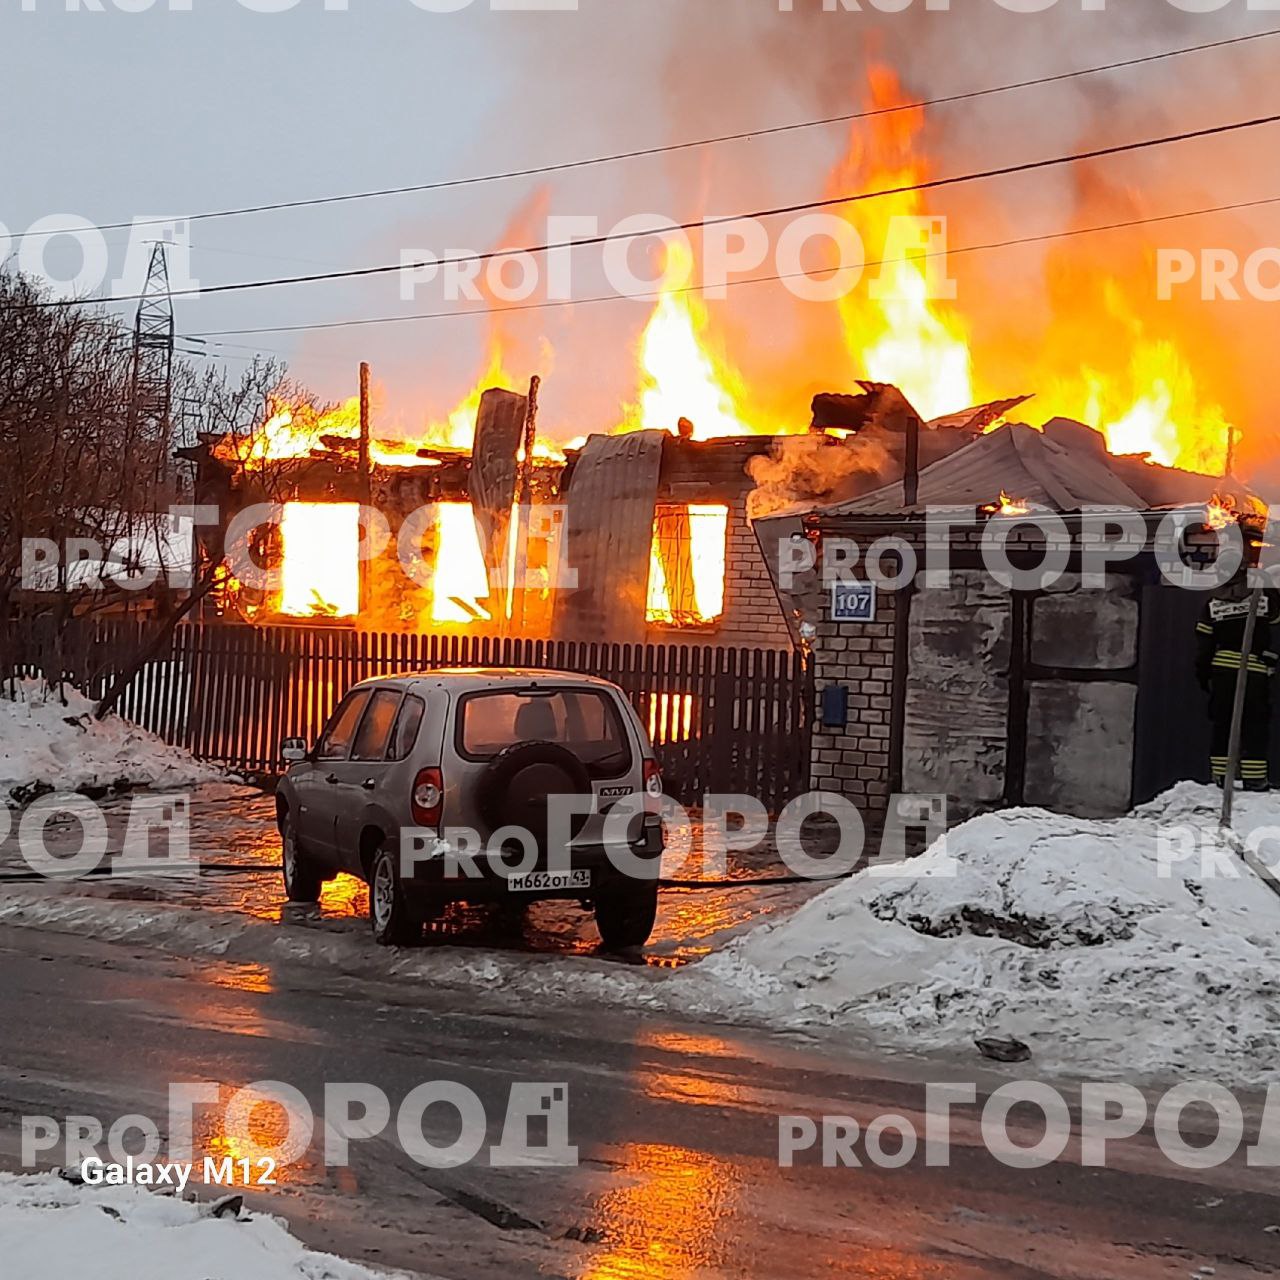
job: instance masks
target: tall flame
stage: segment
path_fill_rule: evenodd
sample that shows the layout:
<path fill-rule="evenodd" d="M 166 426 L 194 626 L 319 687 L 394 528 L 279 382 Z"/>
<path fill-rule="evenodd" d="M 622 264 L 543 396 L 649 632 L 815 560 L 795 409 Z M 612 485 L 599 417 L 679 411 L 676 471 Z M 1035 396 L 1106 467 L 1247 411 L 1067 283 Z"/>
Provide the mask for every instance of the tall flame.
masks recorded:
<path fill-rule="evenodd" d="M 491 341 L 485 370 L 472 389 L 444 419 L 428 427 L 425 439 L 434 446 L 468 451 L 473 445 L 480 401 L 484 391 L 491 387 L 512 388 L 516 383 L 506 369 L 501 341 L 494 335 Z"/>
<path fill-rule="evenodd" d="M 926 419 L 975 404 L 967 329 L 957 314 L 931 296 L 942 273 L 934 269 L 938 262 L 911 251 L 927 246 L 903 242 L 902 228 L 926 226 L 897 220 L 926 218 L 927 211 L 920 191 L 909 191 L 840 207 L 841 214 L 856 230 L 869 257 L 884 260 L 869 270 L 862 286 L 845 294 L 839 301 L 840 318 L 856 376 L 897 385 Z M 928 167 L 917 155 L 916 146 L 925 122 L 923 107 L 873 117 L 870 123 L 855 124 L 848 153 L 832 174 L 831 192 L 890 190 L 917 185 L 928 176 Z M 873 66 L 868 73 L 872 110 L 900 106 L 907 101 L 895 73 L 889 67 Z"/>
<path fill-rule="evenodd" d="M 1223 408 L 1202 394 L 1188 358 L 1174 338 L 1145 323 L 1137 307 L 1138 289 L 1113 276 L 1102 280 L 1100 308 L 1077 293 L 1077 313 L 1064 307 L 1056 318 L 1046 348 L 1069 358 L 1086 343 L 1087 357 L 1076 356 L 1071 369 L 1045 384 L 1042 397 L 1055 414 L 1075 418 L 1103 431 L 1111 451 L 1120 454 L 1147 454 L 1158 463 L 1217 475 L 1225 468 L 1230 430 Z M 1082 339 L 1077 338 L 1081 326 L 1091 331 Z"/>
<path fill-rule="evenodd" d="M 756 433 L 743 407 L 749 396 L 741 377 L 707 342 L 709 317 L 705 306 L 690 288 L 695 272 L 694 256 L 686 241 L 675 238 L 667 240 L 660 296 L 642 336 L 638 352 L 642 383 L 639 404 L 628 414 L 625 429 L 653 429 L 673 431 L 682 416 L 694 422 L 695 438 L 701 440 Z"/>
<path fill-rule="evenodd" d="M 1170 331 L 1177 320 L 1150 308 L 1150 280 L 1102 269 L 1075 240 L 1051 252 L 1047 261 L 1051 317 L 1038 338 L 1037 364 L 1025 373 L 1025 387 L 976 385 L 970 329 L 981 335 L 985 315 L 976 306 L 966 315 L 948 294 L 944 259 L 935 255 L 930 210 L 919 187 L 932 173 L 921 147 L 925 110 L 913 107 L 861 119 L 853 128 L 848 150 L 829 176 L 832 194 L 894 190 L 897 194 L 836 206 L 873 260 L 860 285 L 835 304 L 850 377 L 896 384 L 924 417 L 933 418 L 1023 389 L 1036 389 L 1047 416 L 1069 416 L 1099 428 L 1115 453 L 1146 454 L 1155 462 L 1212 472 L 1222 471 L 1230 432 L 1223 408 L 1207 396 L 1191 366 L 1203 354 L 1194 341 Z M 690 419 L 696 441 L 803 428 L 763 421 L 752 392 L 716 340 L 711 313 L 695 291 L 695 255 L 685 239 L 667 240 L 659 295 L 636 347 L 636 402 L 624 408 L 620 429 L 675 431 L 680 418 Z M 647 618 L 657 625 L 704 626 L 725 612 L 726 549 L 732 517 L 727 507 L 670 506 L 657 513 L 647 601 Z M 281 611 L 296 616 L 351 617 L 359 611 L 359 580 L 347 570 L 358 531 L 343 505 L 291 503 L 284 523 L 285 587 Z M 255 432 L 219 447 L 246 467 L 324 455 L 334 442 L 349 457 L 359 434 L 359 401 L 322 409 L 281 393 Z M 431 622 L 448 627 L 488 620 L 490 594 L 471 510 L 464 502 L 441 507 Z M 417 450 L 466 451 L 473 446 L 480 398 L 487 387 L 524 388 L 506 366 L 511 346 L 494 327 L 476 385 L 445 416 L 427 422 L 412 439 L 370 441 L 371 458 L 381 466 L 440 466 L 440 458 L 419 458 Z M 874 65 L 867 74 L 871 109 L 903 108 L 908 100 L 893 69 Z M 1017 515 L 1026 509 L 1022 500 L 1003 494 L 987 508 L 994 514 Z M 563 459 L 556 445 L 540 440 L 538 457 Z M 786 382 L 804 386 L 806 372 Z"/>

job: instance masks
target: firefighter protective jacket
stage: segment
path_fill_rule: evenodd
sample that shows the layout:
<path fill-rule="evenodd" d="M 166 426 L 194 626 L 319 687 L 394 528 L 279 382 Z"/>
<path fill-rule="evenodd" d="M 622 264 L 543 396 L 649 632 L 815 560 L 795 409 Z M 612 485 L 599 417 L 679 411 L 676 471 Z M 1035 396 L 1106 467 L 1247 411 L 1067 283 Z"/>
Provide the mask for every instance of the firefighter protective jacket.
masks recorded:
<path fill-rule="evenodd" d="M 1250 603 L 1251 590 L 1245 580 L 1237 579 L 1219 589 L 1206 603 L 1197 626 L 1197 647 L 1196 674 L 1201 685 L 1207 687 L 1214 671 L 1238 671 L 1241 660 L 1241 650 Z M 1247 668 L 1251 674 L 1272 675 L 1280 659 L 1280 591 L 1266 590 L 1262 596 Z"/>

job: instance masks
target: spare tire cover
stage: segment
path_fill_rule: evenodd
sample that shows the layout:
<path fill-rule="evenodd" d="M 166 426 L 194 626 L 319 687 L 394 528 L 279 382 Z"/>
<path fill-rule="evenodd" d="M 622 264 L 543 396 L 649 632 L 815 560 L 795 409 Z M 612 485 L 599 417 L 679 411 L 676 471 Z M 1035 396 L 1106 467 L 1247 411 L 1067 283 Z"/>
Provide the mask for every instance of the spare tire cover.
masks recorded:
<path fill-rule="evenodd" d="M 560 795 L 590 796 L 593 790 L 589 774 L 583 762 L 567 748 L 551 742 L 526 742 L 508 747 L 491 760 L 478 781 L 476 798 L 479 812 L 491 830 L 514 827 L 529 831 L 539 850 L 545 852 L 548 843 L 549 797 Z M 572 816 L 568 825 L 572 837 L 580 833 L 588 817 L 580 813 Z"/>

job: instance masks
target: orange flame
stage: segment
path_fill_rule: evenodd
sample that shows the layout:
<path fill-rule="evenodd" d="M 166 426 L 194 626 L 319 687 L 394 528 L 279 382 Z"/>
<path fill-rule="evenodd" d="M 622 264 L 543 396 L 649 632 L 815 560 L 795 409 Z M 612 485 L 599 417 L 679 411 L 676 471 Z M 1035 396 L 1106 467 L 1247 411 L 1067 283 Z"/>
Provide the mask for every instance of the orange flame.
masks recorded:
<path fill-rule="evenodd" d="M 432 620 L 437 623 L 469 624 L 492 619 L 487 604 L 489 591 L 487 570 L 472 508 L 469 503 L 445 503 L 436 508 L 438 526 L 436 566 L 433 582 Z"/>
<path fill-rule="evenodd" d="M 694 505 L 684 508 L 663 508 L 657 513 L 651 557 L 647 605 L 647 620 L 654 624 L 691 626 L 702 625 L 720 618 L 724 612 L 729 510 L 723 506 Z"/>
<path fill-rule="evenodd" d="M 1242 514 L 1237 505 L 1235 498 L 1231 495 L 1214 494 L 1205 507 L 1205 527 L 1215 530 L 1221 530 L 1240 520 Z"/>
<path fill-rule="evenodd" d="M 1033 511 L 1031 505 L 1027 500 L 1012 497 L 1002 489 L 997 503 L 991 504 L 983 510 L 994 516 L 1017 517 L 1028 515 Z"/>
<path fill-rule="evenodd" d="M 641 376 L 640 400 L 627 415 L 624 430 L 647 429 L 674 431 L 681 416 L 692 420 L 698 440 L 757 433 L 742 406 L 749 396 L 740 375 L 708 344 L 709 315 L 696 293 L 687 291 L 694 278 L 694 257 L 686 241 L 671 238 L 666 245 L 660 297 L 641 338 L 638 353 Z"/>
<path fill-rule="evenodd" d="M 331 443 L 343 452 L 354 454 L 360 435 L 360 405 L 357 397 L 333 406 L 319 409 L 301 398 L 291 401 L 282 394 L 271 399 L 265 419 L 246 437 L 227 437 L 218 448 L 218 455 L 250 470 L 263 468 L 267 463 L 304 459 L 329 453 Z M 418 457 L 418 450 L 429 449 L 467 451 L 472 447 L 480 400 L 484 390 L 493 387 L 513 388 L 515 380 L 506 370 L 502 346 L 495 334 L 484 367 L 473 387 L 444 418 L 428 423 L 417 437 L 397 439 L 375 438 L 370 441 L 370 458 L 375 464 L 387 467 L 440 467 L 440 459 Z M 538 452 L 547 457 L 561 456 L 555 445 L 543 442 Z"/>
<path fill-rule="evenodd" d="M 856 229 L 869 256 L 885 260 L 861 287 L 845 294 L 838 303 L 846 343 L 857 376 L 897 385 L 926 419 L 974 405 L 969 345 L 965 325 L 954 310 L 933 299 L 939 274 L 934 260 L 911 255 L 912 245 L 903 244 L 898 231 L 908 224 L 896 220 L 923 218 L 927 212 L 921 193 L 914 191 L 840 207 L 841 215 Z M 833 171 L 830 186 L 833 193 L 884 190 L 916 185 L 929 176 L 929 168 L 915 152 L 924 123 L 923 108 L 874 117 L 867 139 L 865 121 L 854 125 L 848 154 Z M 893 70 L 879 65 L 869 71 L 871 109 L 900 106 L 908 100 Z"/>
<path fill-rule="evenodd" d="M 1102 430 L 1111 451 L 1118 454 L 1147 454 L 1153 462 L 1217 475 L 1225 469 L 1230 427 L 1221 406 L 1208 399 L 1199 388 L 1189 360 L 1173 337 L 1153 332 L 1140 316 L 1137 305 L 1138 289 L 1109 276 L 1101 286 L 1102 310 L 1086 319 L 1064 307 L 1055 321 L 1045 348 L 1056 353 L 1084 349 L 1090 354 L 1069 371 L 1044 383 L 1041 396 L 1055 414 L 1074 418 Z M 1081 325 L 1090 331 L 1087 345 L 1077 343 L 1075 335 Z M 1094 312 L 1087 297 L 1074 303 L 1082 311 Z"/>
<path fill-rule="evenodd" d="M 306 458 L 326 451 L 325 440 L 329 438 L 356 440 L 359 434 L 359 401 L 354 398 L 341 405 L 321 410 L 304 401 L 290 402 L 281 397 L 271 397 L 266 418 L 247 436 L 227 437 L 218 448 L 219 456 L 238 462 L 248 469 L 260 468 L 264 463 Z"/>
<path fill-rule="evenodd" d="M 280 526 L 283 549 L 281 614 L 288 617 L 352 618 L 359 614 L 360 598 L 359 542 L 361 537 L 358 504 L 293 502 L 285 505 Z"/>

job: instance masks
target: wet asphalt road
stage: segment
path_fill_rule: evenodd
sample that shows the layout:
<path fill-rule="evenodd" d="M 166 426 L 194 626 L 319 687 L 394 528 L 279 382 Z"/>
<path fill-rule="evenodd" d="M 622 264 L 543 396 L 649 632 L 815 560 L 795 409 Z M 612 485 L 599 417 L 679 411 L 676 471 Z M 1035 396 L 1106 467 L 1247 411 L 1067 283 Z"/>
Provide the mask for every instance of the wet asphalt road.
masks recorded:
<path fill-rule="evenodd" d="M 230 912 L 327 934 L 351 934 L 363 941 L 368 935 L 366 884 L 346 875 L 326 884 L 316 907 L 293 906 L 283 900 L 279 872 L 280 852 L 273 797 L 254 788 L 217 784 L 194 789 L 187 798 L 190 856 L 202 866 L 256 868 L 257 874 L 207 874 L 195 879 L 138 877 L 123 881 L 81 880 L 65 886 L 67 892 L 94 897 L 166 902 L 203 911 Z M 655 933 L 642 956 L 628 961 L 667 969 L 696 961 L 774 912 L 794 908 L 826 886 L 810 884 L 772 887 L 664 891 Z M 493 908 L 450 907 L 445 917 L 429 926 L 428 944 L 535 954 L 594 954 L 600 945 L 591 914 L 572 902 L 532 903 L 522 914 L 502 913 Z M 726 856 L 700 826 L 683 837 L 677 832 L 663 862 L 663 876 L 685 880 L 769 878 L 791 874 L 771 850 Z M 131 799 L 127 795 L 102 802 L 110 857 L 118 854 L 127 832 Z M 77 853 L 83 838 L 78 822 L 53 820 L 44 828 L 44 844 L 52 857 Z M 16 822 L 0 845 L 0 892 L 6 876 L 31 873 L 19 850 L 18 827 Z M 158 838 L 152 853 L 164 851 Z"/>
<path fill-rule="evenodd" d="M 0 1162 L 15 1164 L 20 1114 L 150 1114 L 163 1124 L 170 1081 L 211 1079 L 229 1088 L 271 1078 L 292 1084 L 319 1108 L 326 1081 L 368 1081 L 383 1088 L 395 1107 L 416 1084 L 441 1078 L 463 1082 L 483 1099 L 496 1142 L 512 1082 L 542 1081 L 568 1084 L 570 1139 L 581 1151 L 577 1168 L 492 1169 L 480 1163 L 447 1173 L 419 1169 L 388 1139 L 356 1144 L 352 1167 L 326 1171 L 313 1152 L 289 1170 L 280 1188 L 250 1198 L 282 1216 L 312 1246 L 452 1280 L 540 1276 L 595 1280 L 693 1280 L 704 1277 L 1024 1278 L 1247 1277 L 1280 1273 L 1280 1207 L 1271 1173 L 1235 1165 L 1198 1176 L 1171 1168 L 1146 1137 L 1126 1146 L 1117 1168 L 1087 1171 L 1068 1161 L 1035 1173 L 1010 1170 L 979 1149 L 970 1112 L 959 1111 L 950 1168 L 840 1169 L 804 1157 L 790 1170 L 777 1167 L 776 1139 L 779 1114 L 905 1115 L 919 1121 L 923 1080 L 977 1079 L 982 1093 L 1000 1082 L 967 1064 L 854 1058 L 847 1050 L 611 1012 L 486 1009 L 485 998 L 290 968 L 185 960 L 140 948 L 6 927 L 0 930 Z M 235 1152 L 237 1139 L 207 1120 L 197 1130 L 208 1151 Z M 427 1113 L 437 1141 L 453 1137 L 443 1117 Z"/>

